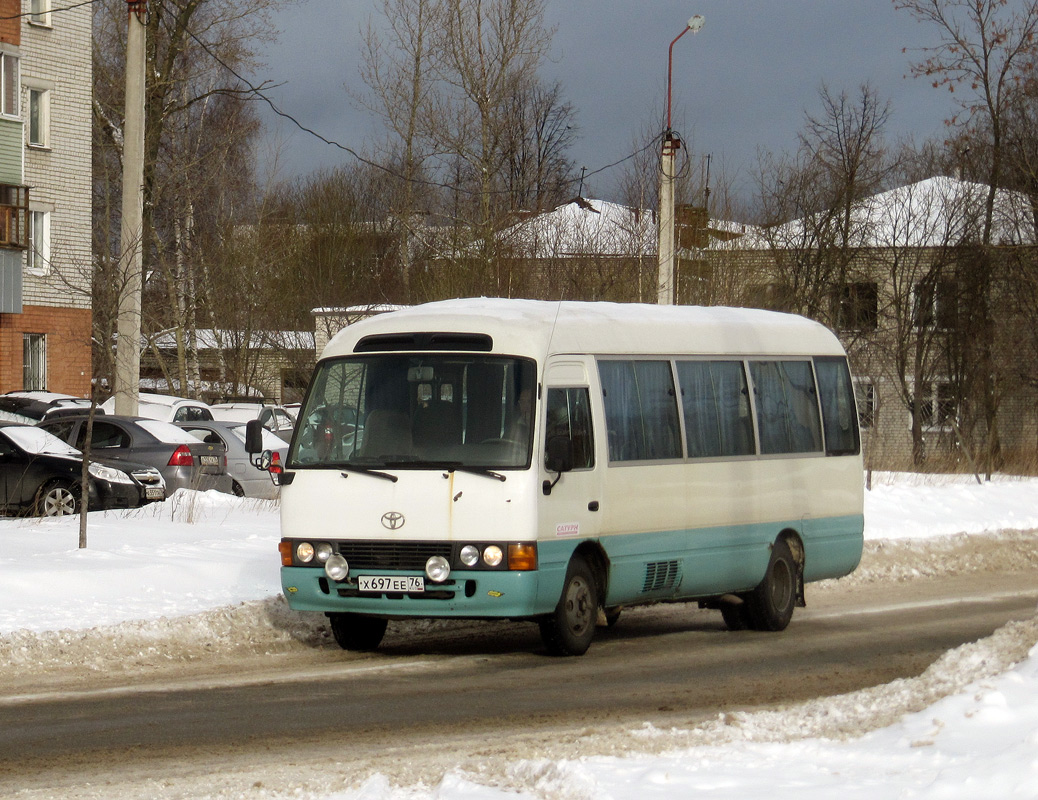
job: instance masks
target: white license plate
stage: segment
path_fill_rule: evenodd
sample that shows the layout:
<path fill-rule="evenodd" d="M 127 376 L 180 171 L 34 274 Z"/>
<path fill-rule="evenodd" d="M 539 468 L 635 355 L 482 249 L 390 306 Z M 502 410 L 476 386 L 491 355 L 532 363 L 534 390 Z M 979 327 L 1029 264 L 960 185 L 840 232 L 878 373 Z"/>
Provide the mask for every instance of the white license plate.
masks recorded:
<path fill-rule="evenodd" d="M 211 455 L 200 455 L 200 461 L 201 465 L 206 466 L 218 466 L 220 463 L 220 457 Z"/>
<path fill-rule="evenodd" d="M 147 500 L 162 500 L 165 496 L 164 489 L 161 487 L 145 487 L 145 495 Z"/>
<path fill-rule="evenodd" d="M 359 575 L 358 580 L 358 591 L 363 592 L 369 592 L 380 593 L 384 592 L 397 593 L 409 593 L 424 592 L 424 578 L 420 576 L 393 576 Z"/>

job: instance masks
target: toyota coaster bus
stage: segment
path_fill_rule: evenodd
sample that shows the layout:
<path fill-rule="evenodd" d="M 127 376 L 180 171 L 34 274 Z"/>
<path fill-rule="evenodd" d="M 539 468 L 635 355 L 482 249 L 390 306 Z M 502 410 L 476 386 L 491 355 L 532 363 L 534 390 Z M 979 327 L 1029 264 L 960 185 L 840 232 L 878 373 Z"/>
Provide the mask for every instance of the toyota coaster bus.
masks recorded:
<path fill-rule="evenodd" d="M 804 600 L 804 583 L 848 575 L 859 563 L 863 542 L 862 456 L 852 382 L 845 353 L 833 332 L 803 317 L 751 309 L 489 299 L 442 301 L 385 313 L 349 326 L 331 339 L 315 368 L 281 475 L 282 585 L 290 608 L 327 613 L 336 641 L 345 649 L 375 649 L 392 618 L 492 618 L 536 621 L 548 651 L 565 656 L 585 653 L 599 621 L 614 623 L 623 607 L 666 601 L 692 601 L 720 611 L 729 629 L 783 630 Z"/>

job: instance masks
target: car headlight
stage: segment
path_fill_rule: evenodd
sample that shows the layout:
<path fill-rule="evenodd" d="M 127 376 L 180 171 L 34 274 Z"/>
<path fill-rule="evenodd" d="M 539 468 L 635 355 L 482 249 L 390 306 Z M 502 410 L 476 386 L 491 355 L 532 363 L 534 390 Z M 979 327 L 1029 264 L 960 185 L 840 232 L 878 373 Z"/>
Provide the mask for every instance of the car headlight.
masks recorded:
<path fill-rule="evenodd" d="M 118 469 L 100 463 L 92 462 L 88 465 L 88 470 L 89 474 L 98 479 L 106 481 L 110 483 L 129 484 L 133 484 L 134 482 L 130 475 Z"/>
<path fill-rule="evenodd" d="M 495 567 L 499 565 L 503 559 L 503 552 L 501 548 L 496 545 L 490 545 L 483 550 L 483 560 L 488 566 Z"/>
<path fill-rule="evenodd" d="M 338 582 L 346 579 L 349 574 L 349 565 L 345 558 L 338 554 L 334 554 L 329 557 L 325 563 L 324 569 L 326 574 L 330 579 Z"/>
<path fill-rule="evenodd" d="M 437 583 L 441 583 L 446 580 L 450 573 L 450 565 L 447 559 L 442 556 L 437 555 L 429 558 L 426 563 L 425 568 L 425 572 L 431 581 Z"/>
<path fill-rule="evenodd" d="M 461 561 L 465 566 L 472 567 L 478 563 L 479 555 L 479 551 L 477 547 L 473 545 L 466 545 L 460 550 L 459 557 Z"/>
<path fill-rule="evenodd" d="M 296 547 L 296 558 L 300 561 L 306 563 L 310 562 L 314 557 L 315 551 L 313 545 L 308 542 L 299 542 Z"/>

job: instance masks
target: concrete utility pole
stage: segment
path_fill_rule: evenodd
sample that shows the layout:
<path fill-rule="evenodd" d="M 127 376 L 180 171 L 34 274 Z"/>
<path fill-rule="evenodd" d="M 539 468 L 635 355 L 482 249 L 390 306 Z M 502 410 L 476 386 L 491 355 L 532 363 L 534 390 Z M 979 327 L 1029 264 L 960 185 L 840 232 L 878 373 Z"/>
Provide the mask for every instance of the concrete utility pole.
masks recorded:
<path fill-rule="evenodd" d="M 681 147 L 680 139 L 672 130 L 671 119 L 672 57 L 674 44 L 689 31 L 698 32 L 704 24 L 704 19 L 700 14 L 691 17 L 683 30 L 670 44 L 668 52 L 667 105 L 666 127 L 662 138 L 661 161 L 658 255 L 658 304 L 675 304 L 676 298 L 674 196 L 675 162 L 676 151 Z"/>
<path fill-rule="evenodd" d="M 145 51 L 146 31 L 145 24 L 147 0 L 127 0 L 128 22 L 126 65 L 126 87 L 123 134 L 122 207 L 121 243 L 121 274 L 117 326 L 117 345 L 115 363 L 115 410 L 117 414 L 136 415 L 139 408 L 139 393 L 142 317 L 143 213 L 144 119 L 146 58 Z"/>

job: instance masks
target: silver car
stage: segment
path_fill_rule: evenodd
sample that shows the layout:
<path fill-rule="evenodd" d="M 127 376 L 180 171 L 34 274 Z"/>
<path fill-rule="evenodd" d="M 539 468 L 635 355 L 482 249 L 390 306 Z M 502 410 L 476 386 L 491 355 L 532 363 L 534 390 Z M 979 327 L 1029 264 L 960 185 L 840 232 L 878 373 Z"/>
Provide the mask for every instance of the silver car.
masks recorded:
<path fill-rule="evenodd" d="M 146 418 L 105 414 L 96 417 L 93 424 L 90 450 L 91 456 L 108 461 L 132 461 L 156 467 L 165 481 L 167 498 L 180 488 L 232 492 L 232 481 L 226 470 L 226 449 L 222 444 L 204 443 L 172 423 Z M 78 415 L 45 420 L 38 426 L 79 449 L 84 449 L 88 416 Z"/>
<path fill-rule="evenodd" d="M 269 473 L 258 469 L 251 462 L 245 448 L 246 423 L 225 421 L 198 421 L 178 423 L 178 426 L 203 442 L 219 442 L 227 448 L 227 469 L 232 481 L 231 491 L 236 495 L 253 498 L 274 499 L 279 496 L 279 486 L 274 484 Z M 278 453 L 283 465 L 289 445 L 267 429 L 263 429 L 263 449 Z"/>

